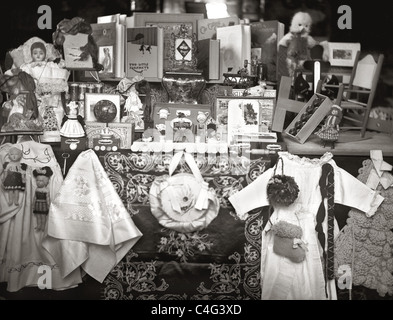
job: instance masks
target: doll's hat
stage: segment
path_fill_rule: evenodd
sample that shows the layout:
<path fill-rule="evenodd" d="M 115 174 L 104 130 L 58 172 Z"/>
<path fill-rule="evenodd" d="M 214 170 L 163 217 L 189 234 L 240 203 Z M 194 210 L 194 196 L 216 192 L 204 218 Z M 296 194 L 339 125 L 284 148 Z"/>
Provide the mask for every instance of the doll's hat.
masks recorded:
<path fill-rule="evenodd" d="M 310 54 L 311 60 L 308 60 L 304 62 L 303 67 L 307 70 L 311 70 L 311 72 L 314 68 L 314 64 L 316 61 L 320 62 L 321 68 L 321 72 L 325 72 L 328 71 L 331 65 L 329 61 L 324 61 L 322 57 L 324 49 L 322 45 L 317 44 L 317 45 L 310 49 Z"/>
<path fill-rule="evenodd" d="M 44 167 L 35 169 L 33 172 L 34 177 L 41 176 L 39 175 L 49 177 L 53 175 L 53 172 L 51 168 L 47 166 Z"/>

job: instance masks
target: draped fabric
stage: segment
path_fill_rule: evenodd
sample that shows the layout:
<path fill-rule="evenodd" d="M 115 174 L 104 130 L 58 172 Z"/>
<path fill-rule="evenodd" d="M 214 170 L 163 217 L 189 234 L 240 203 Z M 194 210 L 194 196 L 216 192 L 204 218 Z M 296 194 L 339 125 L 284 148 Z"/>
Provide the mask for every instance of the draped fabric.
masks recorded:
<path fill-rule="evenodd" d="M 384 198 L 344 170 L 337 166 L 331 153 L 326 153 L 319 158 L 311 159 L 294 155 L 287 152 L 278 152 L 284 162 L 286 171 L 292 175 L 299 186 L 299 196 L 293 204 L 287 207 L 280 207 L 275 209 L 271 216 L 271 220 L 273 224 L 281 220 L 300 226 L 303 231 L 302 241 L 306 243 L 308 251 L 305 260 L 300 263 L 294 263 L 284 257 L 279 256 L 273 252 L 273 235 L 270 231 L 270 224 L 266 225 L 262 234 L 261 271 L 262 299 L 289 300 L 311 300 L 337 299 L 334 280 L 328 280 L 327 289 L 324 274 L 324 267 L 322 263 L 323 250 L 318 240 L 317 232 L 315 231 L 316 217 L 318 210 L 323 199 L 319 185 L 323 164 L 330 164 L 334 170 L 334 203 L 356 208 L 368 217 L 374 214 Z M 236 210 L 236 214 L 243 219 L 247 219 L 249 211 L 262 206 L 270 206 L 266 192 L 267 184 L 273 173 L 273 168 L 267 170 L 252 183 L 242 190 L 232 195 L 229 200 Z M 328 226 L 326 220 L 322 224 L 323 231 L 326 235 Z M 334 234 L 337 235 L 339 231 L 336 221 L 334 219 Z M 327 250 L 326 245 L 323 249 Z"/>
<path fill-rule="evenodd" d="M 33 212 L 34 207 L 33 202 L 34 193 L 37 187 L 32 173 L 35 168 L 49 166 L 54 174 L 50 179 L 48 187 L 49 193 L 52 197 L 57 193 L 63 181 L 61 170 L 50 145 L 41 144 L 33 141 L 29 141 L 18 144 L 23 152 L 23 158 L 21 162 L 26 165 L 26 186 L 25 191 L 21 191 L 19 197 L 20 201 L 18 206 L 13 205 L 9 206 L 6 197 L 6 192 L 1 185 L 0 196 L 0 282 L 7 282 L 7 291 L 14 292 L 28 286 L 37 286 L 43 273 L 40 267 L 44 267 L 50 270 L 50 284 L 52 289 L 59 290 L 75 287 L 82 281 L 80 274 L 71 273 L 66 277 L 62 277 L 59 266 L 54 259 L 42 246 L 42 239 L 45 233 L 35 230 L 37 217 Z M 7 161 L 7 153 L 12 144 L 7 143 L 0 146 L 0 171 L 3 167 L 3 163 Z"/>
<path fill-rule="evenodd" d="M 334 172 L 332 166 L 327 163 L 322 165 L 322 171 L 319 186 L 321 191 L 322 201 L 317 213 L 316 220 L 317 223 L 315 229 L 317 232 L 319 241 L 323 250 L 323 256 L 326 269 L 326 278 L 330 280 L 334 279 Z M 326 217 L 327 221 L 327 251 L 324 249 L 326 245 L 326 237 L 324 233 L 322 225 Z M 325 208 L 325 198 L 327 203 L 327 208 Z"/>
<path fill-rule="evenodd" d="M 90 149 L 79 154 L 69 171 L 58 193 L 51 203 L 46 233 L 42 244 L 53 256 L 58 264 L 62 276 L 66 277 L 75 272 L 85 272 L 101 283 L 107 275 L 142 236 L 120 199 L 94 151 Z"/>

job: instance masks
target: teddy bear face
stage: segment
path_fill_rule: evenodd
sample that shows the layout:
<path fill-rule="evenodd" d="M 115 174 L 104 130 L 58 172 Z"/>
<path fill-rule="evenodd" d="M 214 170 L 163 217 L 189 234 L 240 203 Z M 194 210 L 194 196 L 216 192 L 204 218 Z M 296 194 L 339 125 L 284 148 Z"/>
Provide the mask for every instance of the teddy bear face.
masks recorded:
<path fill-rule="evenodd" d="M 311 30 L 312 20 L 311 16 L 308 13 L 304 12 L 298 12 L 293 16 L 290 27 L 290 32 L 294 33 L 309 34 Z"/>

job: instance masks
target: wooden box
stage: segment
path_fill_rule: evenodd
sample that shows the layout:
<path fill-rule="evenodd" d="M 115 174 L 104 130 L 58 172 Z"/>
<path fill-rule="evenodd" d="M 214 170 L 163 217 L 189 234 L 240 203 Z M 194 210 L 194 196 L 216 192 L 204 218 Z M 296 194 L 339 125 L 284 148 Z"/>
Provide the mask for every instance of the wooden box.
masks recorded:
<path fill-rule="evenodd" d="M 326 96 L 319 94 L 314 94 L 310 99 L 304 106 L 293 120 L 288 126 L 285 130 L 287 136 L 303 144 L 309 137 L 329 113 L 333 104 L 331 100 Z"/>

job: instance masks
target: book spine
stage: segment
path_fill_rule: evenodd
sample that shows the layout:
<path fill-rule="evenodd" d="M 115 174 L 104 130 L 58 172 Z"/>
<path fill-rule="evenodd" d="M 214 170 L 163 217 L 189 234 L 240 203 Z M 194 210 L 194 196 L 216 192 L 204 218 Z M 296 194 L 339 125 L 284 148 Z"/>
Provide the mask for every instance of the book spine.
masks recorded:
<path fill-rule="evenodd" d="M 115 77 L 118 78 L 123 78 L 125 75 L 125 53 L 126 55 L 125 43 L 126 39 L 125 38 L 125 26 L 121 24 L 117 24 L 116 27 L 116 52 L 117 52 L 116 56 L 115 73 Z"/>
<path fill-rule="evenodd" d="M 158 51 L 157 58 L 158 58 L 157 65 L 157 76 L 160 80 L 161 79 L 163 78 L 164 60 L 164 29 L 159 27 L 157 31 L 157 47 Z"/>

